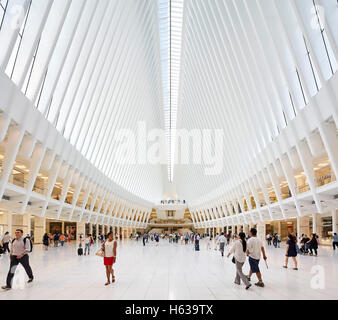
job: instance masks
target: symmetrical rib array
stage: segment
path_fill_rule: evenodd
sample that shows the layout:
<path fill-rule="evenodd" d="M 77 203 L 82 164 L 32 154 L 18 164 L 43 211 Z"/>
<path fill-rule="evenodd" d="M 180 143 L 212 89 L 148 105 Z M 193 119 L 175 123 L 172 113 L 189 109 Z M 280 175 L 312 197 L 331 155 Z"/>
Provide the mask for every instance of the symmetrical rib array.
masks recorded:
<path fill-rule="evenodd" d="M 221 163 L 224 169 L 219 175 L 205 175 L 205 169 L 210 168 L 210 164 L 181 166 L 177 169 L 179 192 L 182 198 L 187 199 L 195 218 L 195 223 L 221 219 L 233 224 L 232 216 L 248 217 L 244 221 L 274 220 L 305 213 L 307 205 L 303 205 L 299 200 L 301 192 L 306 191 L 310 193 L 307 203 L 316 212 L 327 210 L 316 195 L 318 191 L 316 181 L 320 178 L 317 164 L 331 165 L 332 183 L 335 184 L 333 175 L 337 175 L 337 85 L 336 76 L 338 56 L 337 50 L 338 38 L 338 2 L 331 0 L 221 0 L 215 1 L 185 0 L 182 57 L 182 70 L 178 118 L 182 119 L 181 127 L 190 130 L 199 129 L 221 129 L 224 133 L 223 153 L 216 153 L 215 162 Z M 311 186 L 301 191 L 301 176 L 308 181 L 302 184 Z M 271 209 L 272 204 L 276 206 L 276 210 Z M 211 214 L 203 211 L 209 209 Z"/>

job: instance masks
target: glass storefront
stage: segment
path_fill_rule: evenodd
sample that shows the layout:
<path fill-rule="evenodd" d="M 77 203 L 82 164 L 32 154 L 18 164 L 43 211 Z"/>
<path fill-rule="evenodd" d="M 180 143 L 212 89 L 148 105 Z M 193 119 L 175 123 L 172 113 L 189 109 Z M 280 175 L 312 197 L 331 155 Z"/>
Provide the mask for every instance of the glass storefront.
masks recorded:
<path fill-rule="evenodd" d="M 65 233 L 68 235 L 70 235 L 70 239 L 72 240 L 76 240 L 76 223 L 73 223 L 65 222 L 64 226 L 65 230 Z"/>
<path fill-rule="evenodd" d="M 330 240 L 332 237 L 332 216 L 327 216 L 329 217 L 325 217 L 321 218 L 321 236 L 323 240 Z"/>
<path fill-rule="evenodd" d="M 49 233 L 53 234 L 51 235 L 62 233 L 62 222 L 50 222 L 49 225 Z"/>

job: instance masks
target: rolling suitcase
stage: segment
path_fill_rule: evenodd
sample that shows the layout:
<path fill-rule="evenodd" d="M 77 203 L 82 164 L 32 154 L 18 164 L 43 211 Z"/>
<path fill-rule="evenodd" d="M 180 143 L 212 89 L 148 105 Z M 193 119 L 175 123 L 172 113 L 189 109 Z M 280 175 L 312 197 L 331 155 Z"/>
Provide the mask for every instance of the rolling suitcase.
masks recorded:
<path fill-rule="evenodd" d="M 83 249 L 81 243 L 78 249 L 78 256 L 82 256 L 83 254 Z"/>
<path fill-rule="evenodd" d="M 199 251 L 200 250 L 199 245 L 199 243 L 195 243 L 195 251 Z"/>

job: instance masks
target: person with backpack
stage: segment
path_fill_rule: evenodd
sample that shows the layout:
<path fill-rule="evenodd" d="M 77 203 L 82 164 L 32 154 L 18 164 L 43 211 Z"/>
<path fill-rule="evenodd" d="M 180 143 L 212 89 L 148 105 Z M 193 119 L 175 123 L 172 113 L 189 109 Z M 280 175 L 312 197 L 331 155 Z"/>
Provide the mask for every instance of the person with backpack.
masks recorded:
<path fill-rule="evenodd" d="M 23 230 L 17 229 L 15 233 L 15 238 L 11 244 L 10 267 L 7 278 L 6 285 L 1 287 L 4 290 L 11 290 L 12 286 L 12 281 L 17 267 L 19 263 L 23 266 L 29 278 L 28 283 L 33 282 L 34 278 L 32 270 L 29 263 L 29 258 L 28 254 L 32 251 L 32 244 L 29 238 L 23 238 Z"/>

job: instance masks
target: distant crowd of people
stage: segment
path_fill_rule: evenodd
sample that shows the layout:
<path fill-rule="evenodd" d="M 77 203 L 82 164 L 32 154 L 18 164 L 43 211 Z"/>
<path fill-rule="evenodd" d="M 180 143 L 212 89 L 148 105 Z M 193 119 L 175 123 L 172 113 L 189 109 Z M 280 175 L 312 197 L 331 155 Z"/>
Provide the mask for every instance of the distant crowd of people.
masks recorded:
<path fill-rule="evenodd" d="M 188 233 L 184 234 L 176 233 L 165 234 L 151 233 L 144 233 L 143 235 L 140 233 L 136 233 L 135 238 L 137 242 L 142 236 L 143 246 L 146 246 L 147 243 L 149 243 L 149 238 L 152 242 L 155 241 L 155 245 L 158 246 L 160 241 L 160 239 L 169 241 L 169 243 L 176 244 L 180 243 L 181 245 L 185 245 L 192 244 L 196 243 L 196 239 L 198 242 L 199 240 L 204 237 L 197 233 Z M 130 234 L 130 239 L 132 239 L 134 234 Z"/>
<path fill-rule="evenodd" d="M 59 233 L 51 234 L 45 233 L 43 237 L 42 242 L 46 251 L 48 251 L 49 246 L 52 245 L 55 247 L 58 247 L 60 243 L 62 247 L 64 246 L 65 242 L 71 242 L 71 235 L 69 234 Z"/>

